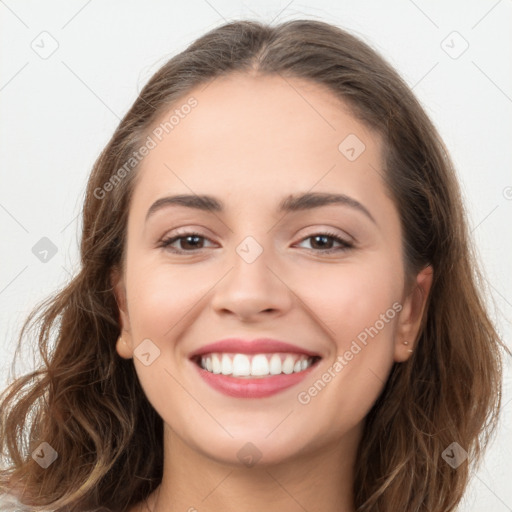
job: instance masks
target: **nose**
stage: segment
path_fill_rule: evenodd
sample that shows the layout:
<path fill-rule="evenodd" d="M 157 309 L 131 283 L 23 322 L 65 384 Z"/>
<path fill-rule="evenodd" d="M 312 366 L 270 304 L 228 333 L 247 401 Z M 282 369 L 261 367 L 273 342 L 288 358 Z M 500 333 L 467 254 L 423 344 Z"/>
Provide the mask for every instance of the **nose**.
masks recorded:
<path fill-rule="evenodd" d="M 269 258 L 267 249 L 263 251 L 256 260 L 249 262 L 237 253 L 233 256 L 231 268 L 214 289 L 214 293 L 211 302 L 214 311 L 221 315 L 232 315 L 245 322 L 257 321 L 262 318 L 283 316 L 292 307 L 294 294 L 283 272 L 279 270 L 281 268 L 276 261 Z"/>

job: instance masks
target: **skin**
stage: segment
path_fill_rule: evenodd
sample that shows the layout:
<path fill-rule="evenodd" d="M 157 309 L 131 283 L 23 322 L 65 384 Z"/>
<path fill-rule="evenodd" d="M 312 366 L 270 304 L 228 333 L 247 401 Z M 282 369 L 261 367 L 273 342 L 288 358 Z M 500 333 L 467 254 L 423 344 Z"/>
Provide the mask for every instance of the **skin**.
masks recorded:
<path fill-rule="evenodd" d="M 162 485 L 144 502 L 131 511 L 236 511 L 240 510 L 354 512 L 352 486 L 356 453 L 366 416 L 382 390 L 394 362 L 405 362 L 411 355 L 432 280 L 430 267 L 412 277 L 412 289 L 404 274 L 401 227 L 398 212 L 383 183 L 382 139 L 354 117 L 345 104 L 319 85 L 295 79 L 247 74 L 224 76 L 189 92 L 199 103 L 142 161 L 129 210 L 125 259 L 122 271 L 112 274 L 123 330 L 116 349 L 121 357 L 132 358 L 146 396 L 164 421 L 164 473 Z M 250 339 L 269 337 L 287 341 L 322 354 L 315 370 L 298 385 L 270 397 L 255 399 L 232 398 L 217 392 L 200 379 L 187 355 L 207 343 L 232 336 Z M 358 334 L 374 324 L 396 302 L 403 307 L 307 405 L 299 402 L 296 395 L 312 386 L 350 347 Z M 336 204 L 284 214 L 276 210 L 284 197 L 310 191 L 346 194 L 367 208 L 375 222 L 356 208 Z M 171 205 L 157 210 L 145 221 L 149 207 L 165 195 L 209 194 L 226 203 L 222 214 Z M 348 134 L 355 134 L 367 147 L 352 163 L 337 148 Z M 253 263 L 247 263 L 235 250 L 246 236 L 252 236 L 264 251 Z M 160 349 L 159 356 L 147 367 L 134 354 L 134 349 L 146 338 Z M 245 467 L 236 454 L 249 441 L 262 455 L 253 467 Z M 327 231 L 353 243 L 355 247 L 325 255 L 321 249 L 343 247 L 331 238 L 319 240 L 314 237 Z M 158 246 L 163 239 L 178 235 L 197 230 L 204 239 L 178 239 L 169 249 Z"/>

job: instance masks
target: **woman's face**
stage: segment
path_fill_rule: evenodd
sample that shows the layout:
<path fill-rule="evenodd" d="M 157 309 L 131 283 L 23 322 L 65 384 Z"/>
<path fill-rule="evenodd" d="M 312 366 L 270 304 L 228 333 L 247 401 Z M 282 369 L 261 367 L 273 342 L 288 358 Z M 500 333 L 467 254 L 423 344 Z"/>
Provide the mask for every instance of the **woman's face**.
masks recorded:
<path fill-rule="evenodd" d="M 241 463 L 251 458 L 268 464 L 327 448 L 343 439 L 358 440 L 364 419 L 383 388 L 394 361 L 404 362 L 411 354 L 424 300 L 405 286 L 399 213 L 383 185 L 382 140 L 351 115 L 345 105 L 318 85 L 296 79 L 268 76 L 230 75 L 193 90 L 155 123 L 155 129 L 178 109 L 170 132 L 154 131 L 150 135 L 156 144 L 141 161 L 129 211 L 125 265 L 115 287 L 121 310 L 124 337 L 116 346 L 121 357 L 131 357 L 147 397 L 173 434 L 194 451 L 219 461 Z M 262 337 L 285 342 L 294 347 L 256 344 Z M 203 347 L 228 337 L 235 343 L 211 349 Z M 428 278 L 419 274 L 416 288 L 428 292 Z M 207 208 L 198 208 L 198 195 L 214 198 Z M 194 108 L 179 109 L 192 97 L 198 102 Z M 203 364 L 190 356 L 205 350 Z M 189 197 L 178 202 L 169 199 L 177 195 Z"/>

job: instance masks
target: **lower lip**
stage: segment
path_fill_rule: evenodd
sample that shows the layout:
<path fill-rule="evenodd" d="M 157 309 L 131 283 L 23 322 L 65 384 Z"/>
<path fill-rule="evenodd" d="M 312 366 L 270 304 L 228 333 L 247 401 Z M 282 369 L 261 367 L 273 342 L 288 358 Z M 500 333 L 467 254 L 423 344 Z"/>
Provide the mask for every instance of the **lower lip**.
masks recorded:
<path fill-rule="evenodd" d="M 301 382 L 307 375 L 309 375 L 318 362 L 318 361 L 305 370 L 296 373 L 275 375 L 267 377 L 252 378 L 240 378 L 228 376 L 221 374 L 215 374 L 208 371 L 193 363 L 202 378 L 214 389 L 228 396 L 239 398 L 262 398 L 274 395 Z"/>

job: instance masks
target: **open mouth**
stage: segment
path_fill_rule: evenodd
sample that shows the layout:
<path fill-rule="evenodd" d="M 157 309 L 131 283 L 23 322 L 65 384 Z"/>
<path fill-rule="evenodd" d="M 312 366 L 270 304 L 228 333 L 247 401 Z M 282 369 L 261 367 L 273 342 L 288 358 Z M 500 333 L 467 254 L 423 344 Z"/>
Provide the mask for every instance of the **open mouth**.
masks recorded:
<path fill-rule="evenodd" d="M 304 372 L 320 360 L 320 356 L 310 356 L 305 354 L 289 353 L 270 353 L 254 354 L 232 353 L 210 353 L 193 357 L 192 360 L 201 368 L 212 374 L 248 379 L 263 378 L 281 375 L 289 375 Z"/>

